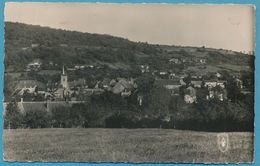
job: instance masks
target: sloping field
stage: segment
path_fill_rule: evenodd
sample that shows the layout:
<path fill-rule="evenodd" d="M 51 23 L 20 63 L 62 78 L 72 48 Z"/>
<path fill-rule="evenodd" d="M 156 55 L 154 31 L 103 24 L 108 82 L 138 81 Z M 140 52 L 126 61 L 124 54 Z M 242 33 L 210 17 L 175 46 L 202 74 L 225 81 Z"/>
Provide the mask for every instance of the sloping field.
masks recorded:
<path fill-rule="evenodd" d="M 217 72 L 221 70 L 226 70 L 232 72 L 246 71 L 248 72 L 253 70 L 248 66 L 238 65 L 224 64 L 220 64 L 222 65 L 206 65 L 206 68 L 201 68 L 201 66 L 190 66 L 188 67 L 183 71 L 187 72 L 191 71 L 195 73 L 198 73 L 202 75 L 206 75 L 209 72 Z"/>
<path fill-rule="evenodd" d="M 241 132 L 227 133 L 229 138 L 228 147 L 227 151 L 221 152 L 218 147 L 218 133 L 186 131 L 167 129 L 18 129 L 14 130 L 4 130 L 3 136 L 4 138 L 4 159 L 10 161 L 74 161 L 95 162 L 99 161 L 108 162 L 182 162 L 250 162 L 253 160 L 253 133 Z"/>

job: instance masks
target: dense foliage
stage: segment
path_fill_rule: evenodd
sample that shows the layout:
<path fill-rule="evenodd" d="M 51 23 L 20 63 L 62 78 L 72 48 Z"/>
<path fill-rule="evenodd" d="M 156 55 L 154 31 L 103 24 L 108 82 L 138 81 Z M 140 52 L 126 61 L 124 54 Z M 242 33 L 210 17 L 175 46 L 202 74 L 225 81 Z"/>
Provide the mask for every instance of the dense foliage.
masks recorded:
<path fill-rule="evenodd" d="M 58 107 L 50 111 L 42 110 L 29 110 L 24 113 L 19 113 L 16 102 L 10 102 L 7 107 L 7 112 L 4 125 L 5 128 L 31 128 L 60 127 L 64 128 L 79 127 L 97 127 L 120 128 L 139 128 L 143 127 L 154 128 L 167 128 L 184 129 L 206 131 L 252 131 L 254 127 L 253 120 L 254 116 L 253 107 L 253 96 L 243 95 L 240 94 L 239 99 L 233 102 L 229 101 L 210 100 L 199 100 L 198 103 L 190 104 L 186 104 L 180 96 L 172 96 L 162 88 L 152 88 L 144 100 L 144 105 L 140 106 L 135 99 L 135 95 L 123 98 L 119 95 L 108 92 L 100 95 L 95 95 L 88 98 L 85 103 L 75 104 L 70 107 Z"/>

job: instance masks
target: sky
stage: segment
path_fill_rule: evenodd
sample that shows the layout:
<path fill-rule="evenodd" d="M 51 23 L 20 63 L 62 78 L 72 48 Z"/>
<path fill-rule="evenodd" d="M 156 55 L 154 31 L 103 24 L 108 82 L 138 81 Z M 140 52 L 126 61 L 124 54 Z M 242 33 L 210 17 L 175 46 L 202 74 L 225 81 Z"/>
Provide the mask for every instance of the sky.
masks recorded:
<path fill-rule="evenodd" d="M 46 26 L 54 28 L 101 34 L 107 34 L 127 38 L 133 41 L 147 42 L 153 44 L 177 45 L 186 46 L 195 46 L 199 47 L 204 46 L 214 48 L 221 48 L 236 51 L 253 51 L 255 46 L 254 42 L 255 26 L 255 10 L 253 6 L 247 5 L 190 5 L 156 4 L 133 4 L 77 3 L 58 3 L 36 2 L 7 2 L 5 5 L 5 21 L 19 22 L 36 25 Z"/>

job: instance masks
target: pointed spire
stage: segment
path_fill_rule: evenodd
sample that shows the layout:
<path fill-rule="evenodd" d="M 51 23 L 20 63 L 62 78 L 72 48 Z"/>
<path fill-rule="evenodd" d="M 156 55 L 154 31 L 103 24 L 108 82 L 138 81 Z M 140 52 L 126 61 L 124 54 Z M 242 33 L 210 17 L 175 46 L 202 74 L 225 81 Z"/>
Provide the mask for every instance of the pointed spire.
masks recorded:
<path fill-rule="evenodd" d="M 65 75 L 64 64 L 63 66 L 62 75 Z"/>

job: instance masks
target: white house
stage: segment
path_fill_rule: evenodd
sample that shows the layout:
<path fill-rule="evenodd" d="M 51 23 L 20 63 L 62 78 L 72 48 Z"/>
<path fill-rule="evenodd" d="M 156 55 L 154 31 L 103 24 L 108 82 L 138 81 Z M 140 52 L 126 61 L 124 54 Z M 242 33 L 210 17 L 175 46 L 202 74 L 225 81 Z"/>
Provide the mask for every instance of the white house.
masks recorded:
<path fill-rule="evenodd" d="M 184 101 L 187 103 L 191 104 L 196 102 L 196 90 L 192 87 L 190 86 L 184 90 Z"/>

